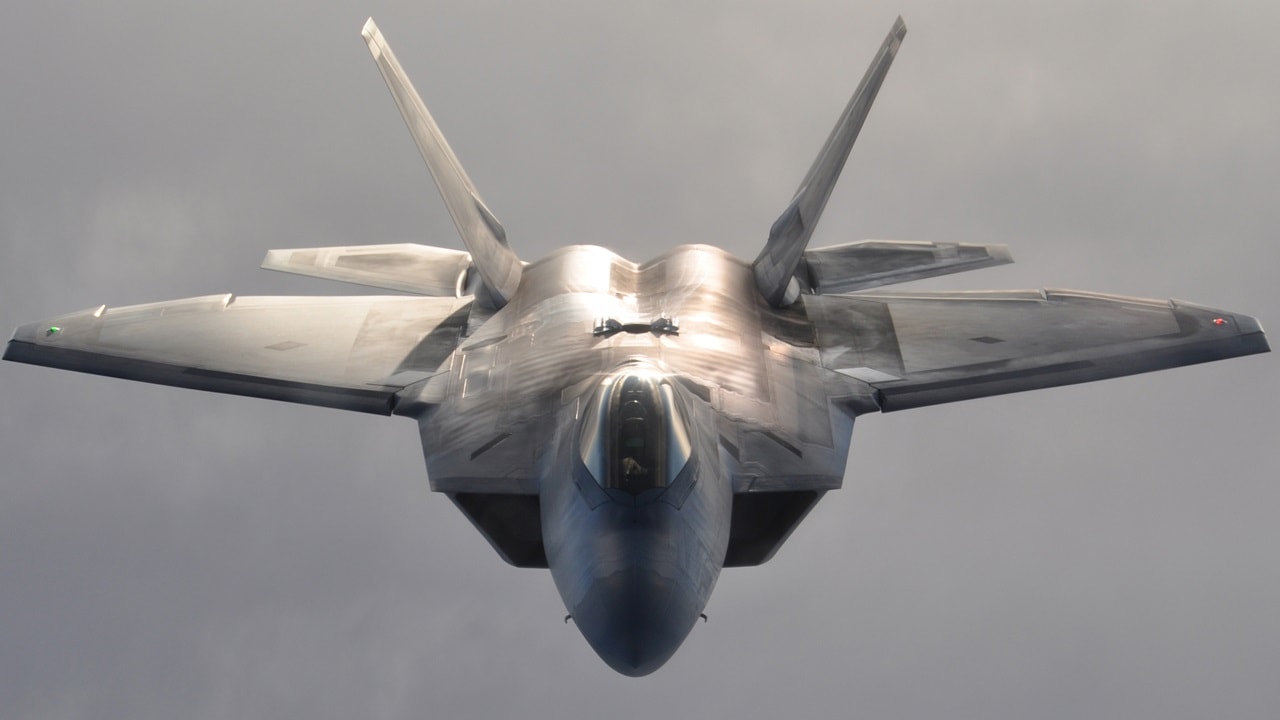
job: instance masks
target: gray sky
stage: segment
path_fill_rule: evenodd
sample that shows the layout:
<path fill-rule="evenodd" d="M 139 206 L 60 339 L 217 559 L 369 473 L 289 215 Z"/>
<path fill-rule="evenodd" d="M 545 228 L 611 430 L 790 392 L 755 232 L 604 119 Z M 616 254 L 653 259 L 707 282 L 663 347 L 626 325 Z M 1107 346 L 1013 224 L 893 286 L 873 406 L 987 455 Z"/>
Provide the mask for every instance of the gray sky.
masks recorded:
<path fill-rule="evenodd" d="M 10 718 L 692 717 L 1266 718 L 1280 706 L 1280 549 L 1277 356 L 1268 355 L 1086 385 L 860 419 L 844 489 L 827 497 L 769 565 L 723 573 L 708 616 L 661 671 L 639 681 L 613 674 L 568 624 L 548 573 L 507 568 L 445 498 L 429 493 L 413 423 L 4 364 L 0 379 L 0 706 Z M 683 242 L 709 242 L 754 257 L 897 13 L 911 29 L 815 237 L 815 246 L 871 237 L 1009 243 L 1018 264 L 929 282 L 931 289 L 1062 287 L 1191 300 L 1280 322 L 1280 132 L 1280 6 L 1262 2 L 923 2 L 391 3 L 41 3 L 8 9 L 0 62 L 0 327 L 88 307 L 209 294 L 344 294 L 351 288 L 257 270 L 267 248 L 413 241 L 457 247 L 460 243 L 357 31 L 373 13 L 520 255 L 531 260 L 566 242 L 604 244 L 638 261 Z"/>

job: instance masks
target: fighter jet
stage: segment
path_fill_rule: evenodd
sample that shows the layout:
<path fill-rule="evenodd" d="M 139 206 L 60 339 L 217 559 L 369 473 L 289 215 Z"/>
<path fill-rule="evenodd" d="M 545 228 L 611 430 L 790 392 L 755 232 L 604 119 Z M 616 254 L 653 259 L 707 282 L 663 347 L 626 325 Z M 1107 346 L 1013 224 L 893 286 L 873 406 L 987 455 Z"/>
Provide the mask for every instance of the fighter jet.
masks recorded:
<path fill-rule="evenodd" d="M 408 293 L 343 297 L 244 297 L 228 294 L 124 307 L 99 307 L 19 327 L 4 351 L 8 360 L 162 384 L 411 418 L 418 423 L 431 488 L 452 500 L 503 560 L 518 567 L 549 568 L 571 620 L 602 659 L 620 673 L 640 677 L 667 662 L 701 617 L 721 570 L 767 562 L 825 493 L 842 485 L 854 419 L 862 415 L 1108 378 L 1269 351 L 1264 334 L 1255 318 L 1189 303 L 1064 290 L 884 293 L 873 288 L 1011 262 L 1006 246 L 872 240 L 808 249 L 809 240 L 907 30 L 899 17 L 754 262 L 709 245 L 686 245 L 638 264 L 596 245 L 571 245 L 529 264 L 518 258 L 372 19 L 362 33 L 465 244 L 466 251 L 408 244 L 270 250 L 263 268 Z"/>

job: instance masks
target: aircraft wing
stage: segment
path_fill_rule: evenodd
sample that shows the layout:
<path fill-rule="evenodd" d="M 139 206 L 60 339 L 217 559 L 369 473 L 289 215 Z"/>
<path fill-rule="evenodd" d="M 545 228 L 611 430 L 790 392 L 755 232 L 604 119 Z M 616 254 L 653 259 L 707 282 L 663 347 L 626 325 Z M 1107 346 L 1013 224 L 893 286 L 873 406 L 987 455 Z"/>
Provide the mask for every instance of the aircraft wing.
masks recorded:
<path fill-rule="evenodd" d="M 1177 301 L 1150 300 L 1064 290 L 961 292 L 901 295 L 805 296 L 806 308 L 817 329 L 822 365 L 872 388 L 883 412 L 994 395 L 1109 378 L 1268 351 L 1268 343 L 1255 318 Z"/>
<path fill-rule="evenodd" d="M 175 386 L 390 415 L 396 408 L 398 391 L 434 376 L 452 354 L 466 320 L 469 299 L 405 297 L 238 297 L 228 294 L 117 308 L 101 307 L 20 326 L 6 347 L 3 359 Z"/>

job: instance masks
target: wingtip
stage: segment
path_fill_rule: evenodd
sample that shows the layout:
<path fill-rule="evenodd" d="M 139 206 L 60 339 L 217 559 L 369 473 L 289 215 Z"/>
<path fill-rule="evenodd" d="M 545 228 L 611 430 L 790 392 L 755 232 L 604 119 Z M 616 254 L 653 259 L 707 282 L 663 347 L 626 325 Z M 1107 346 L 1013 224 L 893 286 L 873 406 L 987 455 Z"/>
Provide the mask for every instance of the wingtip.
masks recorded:
<path fill-rule="evenodd" d="M 10 338 L 9 343 L 21 342 L 34 343 L 37 338 L 41 323 L 37 322 L 23 324 L 15 328 Z M 8 349 L 5 350 L 4 359 L 10 359 Z"/>
<path fill-rule="evenodd" d="M 1258 335 L 1261 342 L 1262 352 L 1268 352 L 1270 348 L 1265 338 L 1265 331 L 1257 318 L 1251 316 L 1240 314 L 1231 314 L 1231 317 L 1235 320 L 1237 332 L 1242 335 Z"/>
<path fill-rule="evenodd" d="M 62 345 L 68 337 L 74 337 L 88 325 L 99 319 L 105 310 L 105 305 L 72 313 L 61 315 L 23 324 L 15 328 L 9 342 L 11 348 L 15 342 L 24 346 L 13 348 L 16 353 L 35 346 L 50 345 Z M 6 348 L 5 359 L 13 359 Z"/>
<path fill-rule="evenodd" d="M 1229 332 L 1239 337 L 1244 342 L 1243 349 L 1238 354 L 1266 353 L 1270 351 L 1265 331 L 1257 318 L 1245 314 L 1176 299 L 1169 299 L 1170 307 L 1184 312 L 1193 311 L 1208 327 L 1210 323 L 1215 333 Z"/>

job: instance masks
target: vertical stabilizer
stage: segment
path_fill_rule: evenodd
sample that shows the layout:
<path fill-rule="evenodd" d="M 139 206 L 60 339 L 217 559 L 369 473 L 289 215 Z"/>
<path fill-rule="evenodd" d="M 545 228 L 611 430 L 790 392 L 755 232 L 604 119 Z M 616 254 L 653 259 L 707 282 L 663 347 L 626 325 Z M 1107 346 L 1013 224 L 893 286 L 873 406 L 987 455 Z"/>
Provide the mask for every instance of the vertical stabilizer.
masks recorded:
<path fill-rule="evenodd" d="M 516 291 L 522 274 L 522 264 L 507 243 L 503 227 L 484 204 L 423 102 L 371 17 L 362 29 L 362 34 L 393 96 L 420 152 L 427 165 L 480 276 L 483 286 L 476 296 L 480 301 L 494 308 L 503 307 Z"/>
<path fill-rule="evenodd" d="M 765 247 L 753 264 L 753 270 L 759 289 L 769 303 L 776 307 L 788 305 L 798 297 L 799 289 L 794 277 L 808 242 L 852 147 L 906 32 L 905 22 L 899 17 L 890 32 L 790 203 L 772 227 Z"/>

